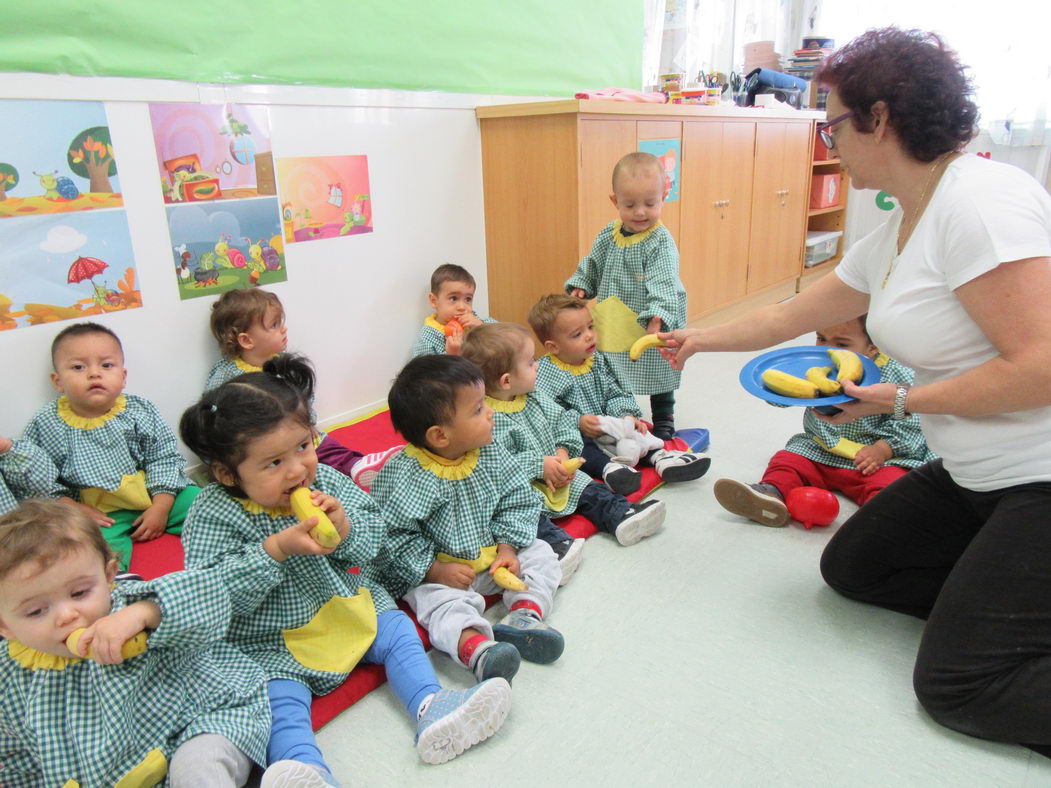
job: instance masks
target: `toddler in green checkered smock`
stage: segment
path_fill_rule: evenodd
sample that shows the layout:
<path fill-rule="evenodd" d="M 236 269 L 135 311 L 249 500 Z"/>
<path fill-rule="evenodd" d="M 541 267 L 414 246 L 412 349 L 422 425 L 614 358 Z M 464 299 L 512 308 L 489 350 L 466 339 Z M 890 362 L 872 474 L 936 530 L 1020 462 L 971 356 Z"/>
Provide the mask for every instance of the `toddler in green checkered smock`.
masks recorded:
<path fill-rule="evenodd" d="M 224 639 L 232 617 L 231 596 L 217 571 L 179 571 L 148 582 L 118 577 L 116 559 L 91 518 L 68 502 L 32 499 L 0 518 L 0 671 L 0 760 L 3 788 L 144 786 L 169 785 L 178 788 L 245 785 L 253 764 L 263 764 L 270 725 L 263 670 Z"/>
<path fill-rule="evenodd" d="M 792 436 L 783 449 L 774 453 L 759 483 L 746 483 L 731 479 L 718 479 L 714 486 L 715 499 L 727 510 L 763 525 L 785 526 L 790 518 L 785 501 L 792 490 L 806 485 L 843 493 L 860 506 L 907 472 L 937 458 L 926 442 L 917 416 L 912 414 L 903 419 L 893 419 L 891 414 L 873 414 L 861 417 L 851 423 L 832 424 L 819 418 L 809 406 L 804 413 L 803 432 Z M 849 321 L 820 329 L 816 334 L 817 345 L 843 348 L 871 358 L 880 369 L 880 382 L 911 386 L 915 377 L 913 370 L 881 353 L 867 333 L 866 314 Z"/>
<path fill-rule="evenodd" d="M 248 373 L 209 391 L 183 414 L 179 430 L 184 441 L 210 468 L 217 481 L 202 491 L 187 517 L 183 540 L 188 568 L 218 568 L 232 596 L 234 611 L 227 638 L 265 670 L 273 725 L 267 748 L 267 785 L 336 785 L 336 780 L 318 748 L 311 725 L 310 696 L 330 693 L 342 684 L 359 661 L 382 664 L 396 696 L 416 723 L 416 751 L 426 763 L 443 763 L 496 732 L 510 705 L 510 686 L 501 678 L 464 691 L 442 690 L 413 624 L 369 572 L 350 573 L 351 568 L 367 569 L 384 540 L 386 528 L 376 503 L 348 477 L 319 462 L 314 447 L 311 408 L 314 380 L 309 361 L 282 353 L 264 364 L 262 371 Z"/>
<path fill-rule="evenodd" d="M 127 376 L 121 342 L 111 330 L 97 323 L 77 323 L 62 330 L 52 342 L 53 384 L 60 396 L 36 411 L 22 437 L 38 446 L 49 456 L 57 474 L 47 495 L 75 503 L 102 527 L 104 536 L 116 552 L 122 569 L 128 567 L 134 542 L 156 539 L 166 532 L 180 534 L 185 515 L 199 490 L 185 473 L 186 462 L 178 449 L 175 434 L 152 402 L 136 395 L 123 393 Z"/>
<path fill-rule="evenodd" d="M 562 573 L 552 546 L 536 537 L 541 508 L 532 486 L 506 449 L 493 440 L 493 412 L 486 402 L 482 371 L 461 356 L 428 354 L 411 360 L 398 374 L 388 396 L 392 424 L 409 443 L 402 453 L 387 462 L 371 488 L 390 530 L 375 569 L 393 595 L 407 600 L 435 647 L 474 672 L 479 681 L 514 677 L 522 659 L 539 663 L 551 663 L 563 653 L 563 636 L 546 623 Z M 483 616 L 486 594 L 501 593 L 510 612 L 494 626 Z"/>
<path fill-rule="evenodd" d="M 15 508 L 20 501 L 35 497 L 47 497 L 51 491 L 57 473 L 50 459 L 41 449 L 30 442 L 23 440 L 14 441 L 4 436 L 0 436 L 0 515 Z"/>
<path fill-rule="evenodd" d="M 479 317 L 474 311 L 473 305 L 476 286 L 475 278 L 463 267 L 455 264 L 444 264 L 437 267 L 432 274 L 430 281 L 429 303 L 434 312 L 426 318 L 418 333 L 411 351 L 413 357 L 429 354 L 446 354 L 459 355 L 465 335 L 473 328 L 484 323 L 493 322 L 491 318 Z"/>
<path fill-rule="evenodd" d="M 657 156 L 635 151 L 622 157 L 613 170 L 611 200 L 620 216 L 600 231 L 588 255 L 580 261 L 575 272 L 565 283 L 566 291 L 577 298 L 602 301 L 615 296 L 637 315 L 638 322 L 649 334 L 685 328 L 687 295 L 679 276 L 679 254 L 673 237 L 660 218 L 668 187 L 664 168 Z M 607 353 L 605 357 L 632 394 L 650 395 L 654 434 L 663 441 L 674 438 L 674 393 L 680 384 L 681 372 L 673 368 L 651 347 L 635 363 L 630 360 L 627 352 Z"/>

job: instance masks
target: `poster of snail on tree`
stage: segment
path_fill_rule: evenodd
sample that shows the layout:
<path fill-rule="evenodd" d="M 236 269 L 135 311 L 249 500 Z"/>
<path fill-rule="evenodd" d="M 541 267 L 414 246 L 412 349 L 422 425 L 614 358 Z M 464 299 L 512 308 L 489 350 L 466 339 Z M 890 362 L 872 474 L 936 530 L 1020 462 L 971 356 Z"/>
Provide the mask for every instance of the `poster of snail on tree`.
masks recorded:
<path fill-rule="evenodd" d="M 5 123 L 0 132 L 0 247 L 5 251 L 0 258 L 0 330 L 87 317 L 141 306 L 129 230 L 120 187 L 116 155 L 110 136 L 105 107 L 101 102 L 4 100 L 0 104 Z"/>
<path fill-rule="evenodd" d="M 182 299 L 216 294 L 229 290 L 285 281 L 287 277 L 270 134 L 268 107 L 255 105 L 166 103 L 149 105 L 157 159 L 160 193 L 166 206 L 175 281 Z"/>

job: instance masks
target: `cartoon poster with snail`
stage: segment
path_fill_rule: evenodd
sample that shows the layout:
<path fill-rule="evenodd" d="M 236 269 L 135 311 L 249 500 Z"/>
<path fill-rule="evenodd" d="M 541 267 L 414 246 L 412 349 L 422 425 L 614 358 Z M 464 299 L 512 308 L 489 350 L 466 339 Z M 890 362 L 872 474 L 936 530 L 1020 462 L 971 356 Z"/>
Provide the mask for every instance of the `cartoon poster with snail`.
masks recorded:
<path fill-rule="evenodd" d="M 161 194 L 166 207 L 176 283 L 182 300 L 281 281 L 287 278 L 271 142 L 268 107 L 255 105 L 166 103 L 150 105 L 149 109 L 154 137 Z"/>
<path fill-rule="evenodd" d="M 116 160 L 104 105 L 100 102 L 0 100 L 0 110 L 7 121 L 0 131 L 0 247 L 5 251 L 0 258 L 0 330 L 87 317 L 142 306 L 127 219 L 123 206 Z"/>

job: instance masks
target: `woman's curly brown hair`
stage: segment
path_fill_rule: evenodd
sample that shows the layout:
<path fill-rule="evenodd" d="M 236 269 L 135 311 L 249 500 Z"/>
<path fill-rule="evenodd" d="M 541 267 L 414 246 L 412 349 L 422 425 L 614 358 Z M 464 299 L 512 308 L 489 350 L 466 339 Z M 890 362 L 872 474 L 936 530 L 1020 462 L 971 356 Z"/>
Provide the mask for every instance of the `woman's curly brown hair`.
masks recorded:
<path fill-rule="evenodd" d="M 930 162 L 942 154 L 960 149 L 975 136 L 978 110 L 973 98 L 973 84 L 956 54 L 936 34 L 915 29 L 903 30 L 893 26 L 866 32 L 832 54 L 816 77 L 819 84 L 835 89 L 843 105 L 856 113 L 851 120 L 859 132 L 873 131 L 872 106 L 880 100 L 888 106 L 888 121 L 908 153 L 919 161 Z"/>

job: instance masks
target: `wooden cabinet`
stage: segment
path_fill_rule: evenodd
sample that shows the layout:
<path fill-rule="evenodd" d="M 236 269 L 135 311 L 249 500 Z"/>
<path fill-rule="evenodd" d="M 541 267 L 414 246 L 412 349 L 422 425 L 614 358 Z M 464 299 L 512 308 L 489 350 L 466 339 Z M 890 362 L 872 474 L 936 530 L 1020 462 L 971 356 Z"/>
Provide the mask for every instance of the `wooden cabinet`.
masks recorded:
<path fill-rule="evenodd" d="M 839 192 L 839 204 L 824 208 L 807 209 L 806 231 L 845 231 L 847 203 L 849 192 L 849 176 L 842 168 L 839 158 L 819 160 L 811 160 L 810 177 L 838 173 L 841 177 Z M 834 268 L 841 259 L 845 250 L 845 236 L 840 236 L 836 254 L 830 259 L 810 267 L 804 266 L 797 287 L 801 289 L 812 283 Z M 811 158 L 815 144 L 818 121 L 814 125 L 811 140 Z"/>
<path fill-rule="evenodd" d="M 610 201 L 612 168 L 620 157 L 639 148 L 640 140 L 671 139 L 680 141 L 679 199 L 665 204 L 661 218 L 680 246 L 681 276 L 688 294 L 690 320 L 761 291 L 788 283 L 793 291 L 801 270 L 812 152 L 810 141 L 818 112 L 569 100 L 477 108 L 481 131 L 490 315 L 498 319 L 524 323 L 529 307 L 544 293 L 559 292 L 600 229 L 618 215 Z"/>

